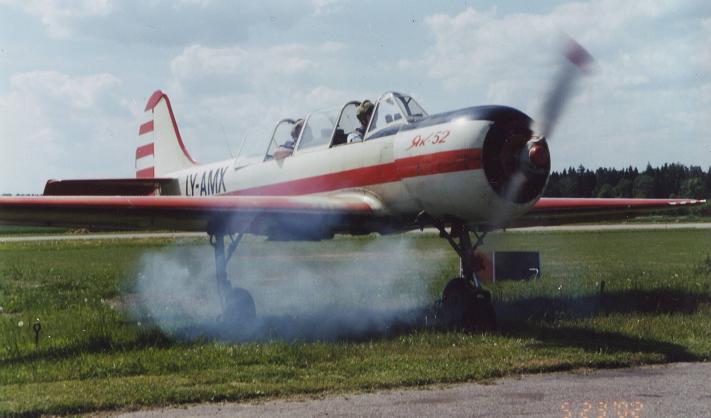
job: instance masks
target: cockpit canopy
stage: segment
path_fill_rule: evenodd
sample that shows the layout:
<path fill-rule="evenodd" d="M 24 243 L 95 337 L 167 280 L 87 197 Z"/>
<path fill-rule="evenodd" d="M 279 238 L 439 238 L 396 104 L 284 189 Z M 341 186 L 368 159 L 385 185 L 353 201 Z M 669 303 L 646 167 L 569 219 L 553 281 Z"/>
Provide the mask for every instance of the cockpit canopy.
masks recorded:
<path fill-rule="evenodd" d="M 428 116 L 427 112 L 411 97 L 406 95 L 395 92 L 389 92 L 382 95 L 377 102 L 366 135 L 366 139 L 380 132 L 387 127 L 414 122 Z"/>
<path fill-rule="evenodd" d="M 303 127 L 296 138 L 291 137 L 297 121 L 292 119 L 283 119 L 278 122 L 273 132 L 271 140 L 264 160 L 271 159 L 276 149 L 282 146 L 293 148 L 295 153 L 324 149 L 348 143 L 348 135 L 355 132 L 361 125 L 355 113 L 360 101 L 350 101 L 340 108 L 334 108 L 315 111 L 306 117 Z M 386 92 L 377 100 L 363 140 L 373 139 L 396 133 L 399 125 L 414 122 L 428 116 L 427 112 L 410 96 L 395 92 Z"/>

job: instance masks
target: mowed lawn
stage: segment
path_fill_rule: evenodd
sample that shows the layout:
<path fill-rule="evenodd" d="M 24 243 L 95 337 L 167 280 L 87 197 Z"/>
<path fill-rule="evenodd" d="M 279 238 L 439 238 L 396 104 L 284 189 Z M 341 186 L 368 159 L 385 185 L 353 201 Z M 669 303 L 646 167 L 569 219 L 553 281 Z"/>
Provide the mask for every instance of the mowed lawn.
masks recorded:
<path fill-rule="evenodd" d="M 275 243 L 249 237 L 229 265 L 231 280 L 252 291 L 260 319 L 246 332 L 219 321 L 219 301 L 215 295 L 212 251 L 205 240 L 162 240 L 156 239 L 14 243 L 0 244 L 0 416 L 28 416 L 76 413 L 206 401 L 263 399 L 490 379 L 510 374 L 711 359 L 711 232 L 703 230 L 656 231 L 523 233 L 511 231 L 490 236 L 486 246 L 500 250 L 540 250 L 543 276 L 536 281 L 489 284 L 499 317 L 500 331 L 486 335 L 444 331 L 433 327 L 428 308 L 447 281 L 457 273 L 457 259 L 444 241 L 433 234 L 411 234 L 389 237 L 340 238 L 320 243 Z"/>

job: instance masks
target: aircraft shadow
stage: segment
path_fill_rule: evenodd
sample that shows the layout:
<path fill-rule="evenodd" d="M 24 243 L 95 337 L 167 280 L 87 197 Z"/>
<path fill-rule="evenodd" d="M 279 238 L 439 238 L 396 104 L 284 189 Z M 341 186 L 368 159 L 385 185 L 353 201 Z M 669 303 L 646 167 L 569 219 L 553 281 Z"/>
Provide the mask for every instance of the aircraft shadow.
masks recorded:
<path fill-rule="evenodd" d="M 541 297 L 525 298 L 496 303 L 496 308 L 500 332 L 505 335 L 523 338 L 531 338 L 537 340 L 540 345 L 553 346 L 577 347 L 588 351 L 657 353 L 663 356 L 665 361 L 700 361 L 705 359 L 690 352 L 683 346 L 655 339 L 633 337 L 615 332 L 600 331 L 584 327 L 552 325 L 561 320 L 580 319 L 618 314 L 678 314 L 687 315 L 695 313 L 701 305 L 711 305 L 711 295 L 694 293 L 681 289 L 634 289 L 593 295 L 562 297 Z"/>
<path fill-rule="evenodd" d="M 693 362 L 706 360 L 707 359 L 690 352 L 687 348 L 680 345 L 651 338 L 641 338 L 630 336 L 615 332 L 599 331 L 588 328 L 565 326 L 546 327 L 540 323 L 530 323 L 505 320 L 500 323 L 501 331 L 503 335 L 519 338 L 530 338 L 537 341 L 532 347 L 573 347 L 582 349 L 589 352 L 601 352 L 608 353 L 629 352 L 661 355 L 664 362 Z M 611 363 L 603 366 L 614 367 L 628 365 L 629 361 L 612 361 Z"/>
<path fill-rule="evenodd" d="M 711 305 L 711 294 L 692 293 L 687 290 L 675 288 L 660 289 L 633 289 L 599 294 L 595 295 L 521 298 L 509 301 L 501 301 L 494 303 L 499 319 L 508 318 L 549 321 L 563 319 L 585 318 L 595 316 L 611 314 L 629 314 L 633 313 L 650 314 L 693 314 L 703 305 Z"/>

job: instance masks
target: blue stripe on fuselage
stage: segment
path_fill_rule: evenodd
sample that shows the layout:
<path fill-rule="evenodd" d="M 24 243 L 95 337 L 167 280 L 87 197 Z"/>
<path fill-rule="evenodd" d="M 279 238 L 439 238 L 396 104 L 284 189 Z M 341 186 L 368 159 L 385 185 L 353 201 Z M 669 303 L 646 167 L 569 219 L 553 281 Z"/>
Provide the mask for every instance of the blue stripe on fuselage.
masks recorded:
<path fill-rule="evenodd" d="M 523 121 L 530 122 L 531 120 L 527 115 L 517 109 L 505 106 L 495 105 L 489 105 L 485 106 L 476 106 L 438 114 L 409 123 L 387 127 L 373 135 L 366 138 L 366 140 L 370 140 L 384 137 L 396 134 L 401 131 L 406 131 L 447 123 L 456 120 L 486 120 L 494 122 L 498 121 L 516 119 Z"/>

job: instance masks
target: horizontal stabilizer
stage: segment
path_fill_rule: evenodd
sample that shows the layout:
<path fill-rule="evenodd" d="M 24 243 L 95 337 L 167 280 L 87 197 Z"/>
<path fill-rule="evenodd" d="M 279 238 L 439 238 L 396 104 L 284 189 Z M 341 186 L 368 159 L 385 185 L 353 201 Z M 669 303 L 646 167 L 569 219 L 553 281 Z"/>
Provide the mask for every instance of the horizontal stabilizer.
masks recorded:
<path fill-rule="evenodd" d="M 50 196 L 143 196 L 158 194 L 164 189 L 172 183 L 175 179 L 165 178 L 126 178 L 122 179 L 108 179 L 50 180 L 46 183 L 43 195 Z"/>

